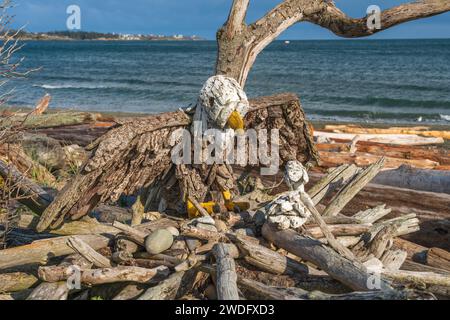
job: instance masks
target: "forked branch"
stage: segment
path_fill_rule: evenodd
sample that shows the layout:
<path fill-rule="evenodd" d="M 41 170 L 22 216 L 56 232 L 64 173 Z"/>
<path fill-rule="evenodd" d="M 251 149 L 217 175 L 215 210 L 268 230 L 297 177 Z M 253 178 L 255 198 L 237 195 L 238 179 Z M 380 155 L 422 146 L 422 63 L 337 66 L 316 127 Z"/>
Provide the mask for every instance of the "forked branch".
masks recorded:
<path fill-rule="evenodd" d="M 356 19 L 350 17 L 343 12 L 332 2 L 328 3 L 325 10 L 305 17 L 305 20 L 316 24 L 328 29 L 339 36 L 348 38 L 369 36 L 378 32 L 383 31 L 394 26 L 410 21 L 429 17 L 450 11 L 450 1 L 446 0 L 423 0 L 404 4 L 382 11 L 380 16 L 381 28 L 368 28 L 367 23 L 367 17 Z"/>

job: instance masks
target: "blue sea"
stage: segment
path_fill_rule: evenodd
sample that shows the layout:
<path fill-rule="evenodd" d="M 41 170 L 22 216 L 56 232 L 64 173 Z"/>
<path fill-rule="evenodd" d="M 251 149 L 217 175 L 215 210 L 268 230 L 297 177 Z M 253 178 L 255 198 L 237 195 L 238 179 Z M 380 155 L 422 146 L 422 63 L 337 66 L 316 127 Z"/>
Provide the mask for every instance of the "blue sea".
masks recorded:
<path fill-rule="evenodd" d="M 437 124 L 450 124 L 450 40 L 340 40 L 335 41 L 292 41 L 288 44 L 282 41 L 272 43 L 258 58 L 250 74 L 246 89 L 249 96 L 253 97 L 284 92 L 293 92 L 299 95 L 310 120 L 406 123 L 419 122 Z M 24 66 L 28 68 L 42 68 L 26 79 L 12 81 L 9 86 L 15 86 L 15 93 L 9 104 L 19 106 L 33 106 L 46 92 L 54 96 L 51 107 L 84 110 L 153 113 L 178 109 L 194 103 L 204 81 L 213 74 L 216 56 L 216 43 L 212 41 L 186 42 L 99 42 L 95 41 L 75 42 L 31 42 L 26 42 L 19 55 L 25 57 Z"/>

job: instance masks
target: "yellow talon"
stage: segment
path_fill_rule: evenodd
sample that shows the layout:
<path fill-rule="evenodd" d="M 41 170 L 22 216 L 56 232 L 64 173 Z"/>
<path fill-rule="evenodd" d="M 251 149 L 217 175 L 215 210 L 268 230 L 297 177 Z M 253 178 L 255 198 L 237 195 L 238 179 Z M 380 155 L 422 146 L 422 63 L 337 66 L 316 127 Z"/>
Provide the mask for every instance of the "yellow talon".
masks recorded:
<path fill-rule="evenodd" d="M 190 219 L 201 217 L 201 215 L 198 211 L 196 207 L 188 200 L 187 203 L 187 210 L 189 218 Z M 207 202 L 203 203 L 200 203 L 201 207 L 203 207 L 209 214 L 213 214 L 214 212 L 214 206 L 217 204 L 214 202 Z"/>
<path fill-rule="evenodd" d="M 224 191 L 222 194 L 225 201 L 225 207 L 230 211 L 234 211 L 237 206 L 243 211 L 248 210 L 249 208 L 249 204 L 245 202 L 233 202 L 231 193 L 228 191 Z M 189 219 L 197 218 L 201 216 L 196 207 L 188 199 L 187 204 L 187 208 Z M 216 202 L 207 202 L 199 204 L 211 215 L 214 213 L 214 209 L 217 205 Z"/>
<path fill-rule="evenodd" d="M 232 201 L 232 196 L 230 192 L 229 191 L 225 191 L 222 193 L 225 201 L 225 205 L 228 210 L 230 211 L 234 211 L 236 207 L 243 211 L 248 210 L 250 206 L 249 205 L 248 203 L 244 202 L 236 202 Z"/>
<path fill-rule="evenodd" d="M 235 130 L 244 130 L 244 126 L 245 126 L 244 120 L 240 113 L 236 111 L 234 111 L 230 116 L 227 123 L 229 127 Z"/>

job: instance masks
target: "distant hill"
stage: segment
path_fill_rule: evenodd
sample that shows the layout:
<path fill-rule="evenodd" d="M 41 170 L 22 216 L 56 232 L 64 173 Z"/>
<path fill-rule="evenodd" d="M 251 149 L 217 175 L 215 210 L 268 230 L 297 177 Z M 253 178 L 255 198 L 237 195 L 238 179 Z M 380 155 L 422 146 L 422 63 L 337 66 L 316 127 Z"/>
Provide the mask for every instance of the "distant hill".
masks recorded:
<path fill-rule="evenodd" d="M 161 40 L 189 40 L 187 41 L 203 40 L 203 39 L 194 35 L 194 36 L 175 35 L 133 34 L 105 33 L 81 31 L 63 31 L 41 32 L 34 32 L 18 31 L 18 37 L 22 40 L 88 40 L 117 41 L 146 41 Z M 4 34 L 0 34 L 0 38 L 4 36 Z"/>

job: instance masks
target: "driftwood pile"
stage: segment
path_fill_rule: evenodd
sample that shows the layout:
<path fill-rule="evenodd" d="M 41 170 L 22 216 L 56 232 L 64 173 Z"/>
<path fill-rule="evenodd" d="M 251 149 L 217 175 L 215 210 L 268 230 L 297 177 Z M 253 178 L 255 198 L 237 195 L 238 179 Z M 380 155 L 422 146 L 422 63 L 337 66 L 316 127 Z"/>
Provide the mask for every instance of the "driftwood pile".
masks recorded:
<path fill-rule="evenodd" d="M 49 234 L 37 234 L 30 232 L 37 220 L 23 215 L 13 231 L 16 237 L 27 243 L 32 239 L 39 239 L 29 244 L 0 251 L 0 284 L 1 298 L 54 299 L 139 299 L 143 300 L 156 299 L 430 299 L 450 296 L 450 256 L 447 251 L 435 248 L 427 250 L 399 238 L 419 230 L 419 221 L 414 213 L 391 219 L 384 219 L 392 211 L 384 205 L 349 216 L 340 215 L 342 208 L 367 184 L 383 165 L 382 160 L 366 169 L 357 169 L 350 173 L 343 168 L 336 169 L 307 191 L 316 206 L 331 193 L 335 194 L 319 215 L 297 230 L 279 230 L 268 223 L 261 225 L 256 211 L 210 215 L 202 210 L 203 217 L 190 221 L 154 212 L 141 215 L 105 206 L 98 209 L 103 212 L 102 219 L 89 218 L 68 223 Z M 252 198 L 261 190 L 255 190 L 246 197 Z M 52 197 L 41 190 L 43 198 Z M 415 263 L 420 255 L 423 263 Z"/>
<path fill-rule="evenodd" d="M 295 299 L 431 299 L 450 297 L 450 253 L 444 249 L 423 247 L 405 239 L 421 229 L 423 216 L 436 214 L 435 219 L 448 219 L 449 200 L 446 194 L 430 193 L 369 184 L 382 170 L 389 159 L 379 157 L 373 164 L 362 167 L 351 164 L 337 166 L 323 174 L 309 172 L 312 182 L 305 188 L 309 199 L 302 199 L 311 215 L 305 224 L 299 228 L 282 230 L 268 222 L 260 210 L 285 191 L 286 187 L 268 188 L 269 184 L 252 175 L 235 176 L 244 192 L 237 201 L 248 203 L 249 211 L 223 212 L 211 215 L 194 202 L 202 217 L 191 220 L 170 216 L 162 212 L 146 212 L 137 202 L 131 209 L 101 203 L 89 216 L 77 221 L 67 222 L 55 230 L 40 233 L 34 232 L 40 215 L 54 199 L 54 190 L 35 183 L 36 179 L 16 166 L 0 161 L 0 171 L 4 179 L 12 180 L 20 202 L 31 210 L 17 216 L 13 227 L 8 231 L 13 243 L 11 247 L 0 251 L 0 299 L 63 300 L 112 299 L 116 300 L 219 299 L 235 300 L 242 299 L 288 300 Z M 403 200 L 414 209 L 397 204 Z M 46 128 L 47 133 L 51 133 L 53 128 Z M 439 246 L 446 249 L 447 242 Z M 426 201 L 433 202 L 427 208 Z"/>

